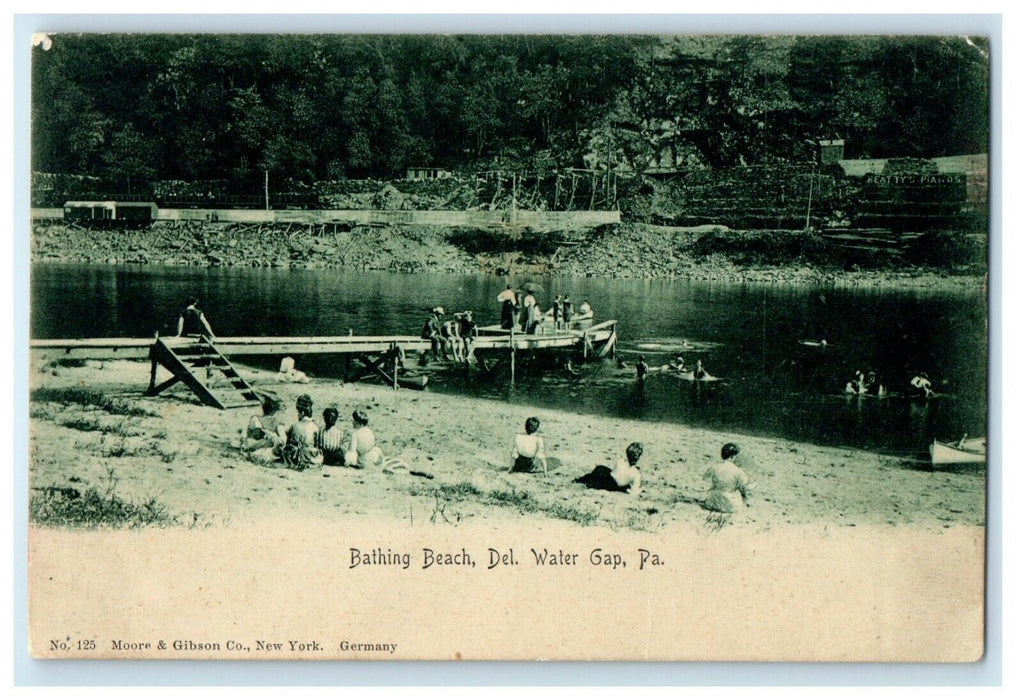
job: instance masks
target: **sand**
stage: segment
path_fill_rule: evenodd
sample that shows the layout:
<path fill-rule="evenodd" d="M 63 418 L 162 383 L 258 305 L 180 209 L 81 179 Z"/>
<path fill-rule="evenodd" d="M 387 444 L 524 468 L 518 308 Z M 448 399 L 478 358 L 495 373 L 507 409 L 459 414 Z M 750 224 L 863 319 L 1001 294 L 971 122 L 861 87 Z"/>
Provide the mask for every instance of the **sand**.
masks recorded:
<path fill-rule="evenodd" d="M 833 527 L 911 524 L 932 530 L 958 524 L 982 527 L 985 521 L 985 480 L 983 470 L 931 471 L 921 462 L 867 452 L 661 424 L 572 413 L 367 384 L 320 381 L 307 384 L 281 384 L 272 373 L 242 368 L 255 385 L 272 389 L 283 399 L 286 423 L 295 420 L 294 399 L 303 392 L 313 397 L 316 418 L 327 404 L 336 403 L 344 420 L 355 407 L 365 407 L 383 452 L 434 478 L 332 467 L 302 472 L 261 467 L 246 460 L 239 448 L 240 433 L 255 410 L 241 409 L 222 411 L 199 404 L 183 387 L 151 399 L 140 395 L 148 380 L 148 363 L 88 361 L 84 367 L 34 367 L 31 388 L 85 386 L 159 414 L 151 418 L 110 415 L 100 409 L 72 404 L 32 404 L 30 486 L 101 485 L 112 470 L 121 497 L 139 500 L 155 497 L 176 514 L 214 522 L 249 521 L 290 514 L 330 519 L 349 514 L 404 519 L 433 515 L 437 487 L 468 483 L 480 490 L 526 494 L 533 507 L 526 514 L 514 505 L 484 505 L 473 499 L 456 499 L 447 516 L 467 518 L 537 517 L 560 508 L 583 514 L 590 523 L 656 532 L 677 523 L 704 523 L 710 515 L 696 504 L 707 488 L 703 472 L 718 459 L 722 443 L 733 441 L 756 463 L 750 474 L 756 485 L 750 507 L 727 523 L 760 531 L 784 524 L 822 523 Z M 643 443 L 643 494 L 639 497 L 590 491 L 571 481 L 599 464 L 612 465 L 632 440 Z M 530 414 L 538 417 L 552 463 L 549 475 L 507 473 L 512 438 Z M 80 431 L 60 424 L 76 417 L 91 417 L 118 431 Z"/>
<path fill-rule="evenodd" d="M 271 373 L 241 368 L 247 378 L 280 394 L 292 421 L 296 396 L 309 392 L 317 410 L 336 402 L 344 414 L 364 406 L 384 452 L 433 477 L 329 467 L 301 472 L 256 466 L 239 454 L 238 439 L 251 410 L 221 411 L 200 405 L 182 389 L 152 399 L 140 396 L 149 378 L 146 362 L 88 362 L 79 367 L 32 366 L 31 388 L 85 386 L 155 413 L 133 418 L 73 404 L 31 403 L 30 487 L 111 487 L 121 499 L 156 499 L 178 517 L 179 526 L 133 530 L 71 530 L 31 525 L 29 532 L 30 642 L 34 655 L 63 658 L 493 659 L 620 659 L 844 661 L 972 661 L 984 653 L 985 476 L 982 469 L 933 472 L 900 458 L 788 441 L 549 410 L 365 384 L 279 384 Z M 728 440 L 756 461 L 752 505 L 734 516 L 713 515 L 697 505 L 707 486 L 702 475 Z M 571 480 L 599 463 L 610 464 L 632 440 L 644 443 L 642 496 L 588 491 Z M 507 474 L 511 440 L 529 414 L 538 416 L 550 455 L 558 460 L 549 475 Z M 352 565 L 352 551 L 409 554 L 409 565 Z M 533 549 L 569 558 L 569 565 L 538 565 Z M 460 564 L 426 566 L 425 551 L 451 554 Z M 75 430 L 60 423 L 90 417 L 109 430 Z"/>

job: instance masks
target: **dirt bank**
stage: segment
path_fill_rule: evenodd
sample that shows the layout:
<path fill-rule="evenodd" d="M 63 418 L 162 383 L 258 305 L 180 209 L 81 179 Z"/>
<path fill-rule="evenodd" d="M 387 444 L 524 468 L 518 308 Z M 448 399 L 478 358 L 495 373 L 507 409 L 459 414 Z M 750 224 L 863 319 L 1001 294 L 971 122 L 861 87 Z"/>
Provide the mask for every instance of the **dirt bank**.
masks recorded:
<path fill-rule="evenodd" d="M 643 278 L 672 278 L 697 280 L 911 287 L 980 287 L 984 282 L 986 243 L 985 237 L 940 237 L 903 259 L 852 254 L 827 247 L 819 236 L 788 231 L 730 231 L 718 226 L 684 228 L 625 223 L 589 231 L 482 231 L 423 226 L 333 226 L 234 224 L 207 222 L 161 222 L 138 230 L 89 229 L 61 224 L 37 224 L 32 231 L 32 261 L 168 265 L 339 268 L 406 272 L 485 273 Z"/>
<path fill-rule="evenodd" d="M 402 458 L 411 469 L 434 477 L 414 476 L 399 468 L 392 473 L 335 468 L 301 472 L 261 467 L 244 460 L 237 445 L 251 410 L 220 411 L 198 404 L 183 390 L 153 399 L 140 396 L 148 378 L 148 364 L 128 361 L 89 363 L 81 367 L 34 366 L 30 378 L 32 391 L 49 390 L 51 400 L 31 402 L 30 485 L 36 488 L 110 488 L 122 498 L 136 503 L 155 498 L 183 523 L 223 523 L 299 515 L 316 519 L 367 515 L 392 520 L 476 522 L 522 518 L 655 532 L 678 525 L 707 528 L 735 525 L 762 530 L 786 524 L 819 524 L 834 528 L 915 525 L 936 532 L 955 524 L 980 528 L 986 519 L 984 471 L 932 472 L 919 463 L 865 452 L 666 425 L 515 406 L 499 402 L 390 389 L 379 385 L 321 382 L 305 385 L 281 384 L 264 371 L 242 369 L 257 384 L 275 389 L 286 403 L 285 420 L 294 421 L 294 399 L 302 392 L 313 396 L 315 417 L 330 403 L 336 403 L 345 417 L 356 407 L 366 407 L 384 454 Z M 736 441 L 757 464 L 752 475 L 757 485 L 751 507 L 737 517 L 721 520 L 696 504 L 706 487 L 703 475 L 726 441 Z M 611 464 L 632 440 L 644 443 L 642 497 L 589 491 L 571 481 L 597 464 Z M 529 414 L 539 417 L 549 456 L 556 458 L 548 477 L 506 473 L 511 441 Z M 53 391 L 83 386 L 119 401 L 108 408 L 54 399 Z"/>

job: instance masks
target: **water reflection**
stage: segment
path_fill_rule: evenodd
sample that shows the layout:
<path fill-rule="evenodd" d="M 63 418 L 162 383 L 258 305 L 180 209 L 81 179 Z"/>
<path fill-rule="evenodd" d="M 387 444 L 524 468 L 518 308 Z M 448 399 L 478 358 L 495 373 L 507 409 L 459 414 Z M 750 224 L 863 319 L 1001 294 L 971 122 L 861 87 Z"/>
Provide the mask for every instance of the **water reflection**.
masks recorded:
<path fill-rule="evenodd" d="M 599 319 L 618 318 L 620 350 L 630 364 L 641 352 L 653 368 L 683 356 L 690 365 L 700 360 L 721 383 L 688 382 L 670 372 L 652 372 L 640 388 L 632 368 L 619 369 L 614 362 L 575 366 L 573 373 L 524 363 L 517 367 L 515 386 L 509 386 L 507 370 L 497 370 L 491 378 L 463 368 L 438 372 L 431 383 L 432 390 L 472 395 L 521 404 L 788 437 L 816 442 L 910 453 L 923 452 L 931 439 L 984 433 L 986 414 L 986 300 L 980 292 L 894 292 L 761 285 L 583 278 L 542 279 L 544 307 L 557 294 L 569 294 L 576 303 L 588 299 Z M 430 308 L 441 304 L 449 313 L 472 308 L 481 326 L 499 322 L 496 297 L 508 280 L 488 275 L 410 275 L 327 270 L 213 269 L 38 264 L 32 268 L 32 337 L 150 337 L 154 331 L 172 332 L 184 300 L 195 292 L 218 335 L 418 334 Z M 875 370 L 892 390 L 903 393 L 913 372 L 927 371 L 946 399 L 925 402 L 843 396 L 844 383 L 857 371 Z M 319 377 L 342 377 L 338 357 L 296 358 L 301 369 Z M 278 358 L 259 360 L 261 366 L 276 369 Z"/>

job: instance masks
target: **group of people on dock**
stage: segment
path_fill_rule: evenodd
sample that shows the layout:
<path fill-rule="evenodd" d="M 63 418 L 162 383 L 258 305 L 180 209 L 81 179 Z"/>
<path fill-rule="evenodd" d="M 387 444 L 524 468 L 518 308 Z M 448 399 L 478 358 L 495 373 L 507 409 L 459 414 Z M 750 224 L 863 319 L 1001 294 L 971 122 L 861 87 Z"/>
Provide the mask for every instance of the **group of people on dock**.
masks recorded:
<path fill-rule="evenodd" d="M 593 311 L 588 301 L 584 299 L 577 312 L 574 308 L 570 296 L 557 294 L 551 307 L 546 313 L 542 311 L 536 297 L 536 286 L 527 284 L 523 292 L 515 289 L 509 284 L 498 296 L 497 300 L 500 306 L 501 321 L 500 326 L 505 330 L 515 329 L 528 334 L 535 334 L 547 318 L 551 319 L 555 331 L 570 329 L 573 321 L 593 319 Z"/>
<path fill-rule="evenodd" d="M 439 306 L 433 308 L 424 326 L 421 337 L 431 341 L 431 353 L 434 361 L 452 359 L 457 362 L 468 362 L 471 358 L 474 344 L 480 333 L 471 310 L 455 313 L 451 319 L 445 319 L 445 309 Z"/>
<path fill-rule="evenodd" d="M 753 483 L 744 466 L 748 469 L 753 463 L 740 457 L 740 448 L 732 442 L 722 445 L 720 462 L 709 467 L 703 476 L 710 482 L 710 487 L 705 497 L 699 502 L 705 509 L 723 513 L 734 513 L 749 505 Z M 644 450 L 642 443 L 632 442 L 626 447 L 624 456 L 618 459 L 613 467 L 598 465 L 592 471 L 573 480 L 591 489 L 625 493 L 635 496 L 640 496 L 643 481 L 639 462 Z M 540 421 L 535 417 L 529 417 L 524 424 L 524 432 L 515 435 L 512 446 L 509 472 L 541 472 L 548 477 L 548 460 L 543 438 L 539 433 Z"/>
<path fill-rule="evenodd" d="M 262 398 L 262 415 L 251 417 L 245 431 L 241 446 L 251 461 L 269 467 L 283 467 L 299 471 L 327 466 L 346 466 L 360 469 L 384 466 L 389 462 L 397 464 L 400 460 L 385 458 L 369 425 L 368 413 L 363 409 L 354 410 L 351 417 L 351 429 L 346 432 L 339 423 L 340 410 L 333 404 L 322 411 L 322 426 L 313 420 L 313 399 L 307 394 L 300 395 L 296 402 L 297 421 L 286 427 L 279 416 L 283 405 L 276 396 L 265 394 Z"/>

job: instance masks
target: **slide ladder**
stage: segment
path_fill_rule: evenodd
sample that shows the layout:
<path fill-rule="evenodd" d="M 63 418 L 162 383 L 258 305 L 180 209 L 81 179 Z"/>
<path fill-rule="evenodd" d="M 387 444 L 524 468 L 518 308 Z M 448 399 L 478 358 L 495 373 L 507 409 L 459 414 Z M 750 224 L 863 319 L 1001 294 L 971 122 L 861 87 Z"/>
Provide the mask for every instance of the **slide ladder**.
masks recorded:
<path fill-rule="evenodd" d="M 178 382 L 183 382 L 205 404 L 222 410 L 239 407 L 260 405 L 261 401 L 254 389 L 238 372 L 224 355 L 220 353 L 207 336 L 200 336 L 195 343 L 173 349 L 158 337 L 150 349 L 151 371 L 150 383 L 146 396 L 154 396 Z M 173 374 L 171 378 L 159 384 L 155 383 L 158 366 L 162 366 Z"/>

